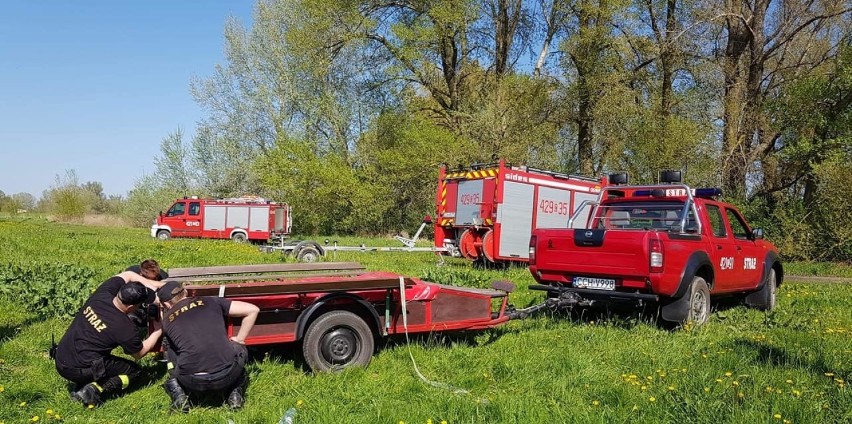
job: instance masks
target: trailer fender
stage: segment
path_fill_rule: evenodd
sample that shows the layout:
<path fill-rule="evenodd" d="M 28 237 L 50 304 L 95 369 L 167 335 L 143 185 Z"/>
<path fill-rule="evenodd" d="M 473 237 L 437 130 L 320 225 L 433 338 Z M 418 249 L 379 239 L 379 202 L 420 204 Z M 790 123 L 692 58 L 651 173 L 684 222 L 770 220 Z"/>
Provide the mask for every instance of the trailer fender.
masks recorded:
<path fill-rule="evenodd" d="M 712 287 L 713 275 L 713 269 L 712 264 L 706 252 L 698 251 L 692 254 L 684 268 L 678 288 L 675 293 L 671 296 L 671 301 L 662 305 L 661 311 L 663 320 L 674 322 L 682 322 L 687 318 L 689 311 L 689 297 L 687 294 L 694 277 L 700 274 Z"/>
<path fill-rule="evenodd" d="M 302 248 L 307 246 L 311 246 L 317 249 L 322 257 L 325 255 L 325 250 L 318 242 L 311 240 L 306 240 L 298 242 L 293 250 L 294 255 L 298 255 L 298 253 Z"/>
<path fill-rule="evenodd" d="M 326 308 L 331 309 L 338 307 L 356 312 L 364 312 L 360 315 L 366 315 L 372 317 L 372 323 L 371 327 L 376 335 L 381 324 L 378 313 L 372 305 L 360 297 L 349 293 L 333 293 L 317 300 L 302 312 L 297 319 L 296 328 L 296 340 L 301 340 L 309 324 L 317 317 L 324 313 Z M 343 299 L 351 301 L 350 305 L 355 307 L 346 308 L 341 305 L 330 305 L 332 302 Z"/>

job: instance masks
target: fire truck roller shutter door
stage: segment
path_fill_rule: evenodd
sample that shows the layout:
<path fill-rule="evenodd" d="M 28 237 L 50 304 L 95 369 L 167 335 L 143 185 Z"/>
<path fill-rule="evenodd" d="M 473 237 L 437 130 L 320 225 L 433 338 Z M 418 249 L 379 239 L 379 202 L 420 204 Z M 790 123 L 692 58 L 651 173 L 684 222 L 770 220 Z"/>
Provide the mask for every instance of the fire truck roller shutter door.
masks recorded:
<path fill-rule="evenodd" d="M 541 186 L 539 188 L 537 204 L 535 205 L 536 213 L 536 228 L 565 228 L 570 217 L 570 197 L 571 191 Z"/>
<path fill-rule="evenodd" d="M 482 218 L 480 215 L 481 202 L 486 201 L 482 198 L 483 186 L 483 180 L 479 180 L 459 181 L 458 186 L 456 217 L 456 225 L 482 225 Z"/>
<path fill-rule="evenodd" d="M 499 206 L 497 220 L 501 225 L 501 233 L 499 243 L 499 249 L 495 256 L 508 257 L 529 258 L 529 242 L 532 229 L 534 186 L 527 184 L 506 181 L 503 186 L 504 191 L 503 204 Z"/>
<path fill-rule="evenodd" d="M 269 206 L 263 206 L 261 207 L 250 207 L 250 214 L 249 231 L 269 232 Z"/>
<path fill-rule="evenodd" d="M 203 231 L 223 231 L 225 227 L 226 207 L 224 206 L 205 205 L 204 210 Z"/>
<path fill-rule="evenodd" d="M 248 228 L 249 220 L 249 206 L 229 206 L 227 215 L 226 224 L 226 228 Z"/>

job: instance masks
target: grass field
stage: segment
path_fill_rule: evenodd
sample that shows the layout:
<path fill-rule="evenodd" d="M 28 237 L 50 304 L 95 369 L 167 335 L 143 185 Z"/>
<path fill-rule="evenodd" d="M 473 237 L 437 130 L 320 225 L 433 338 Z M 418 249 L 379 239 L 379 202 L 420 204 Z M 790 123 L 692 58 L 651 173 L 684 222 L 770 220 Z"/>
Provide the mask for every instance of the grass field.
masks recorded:
<path fill-rule="evenodd" d="M 717 423 L 852 423 L 852 393 L 847 385 L 852 375 L 852 284 L 785 282 L 779 292 L 779 308 L 767 314 L 729 302 L 713 313 L 707 326 L 699 329 L 668 331 L 656 326 L 647 315 L 592 312 L 571 316 L 543 315 L 478 333 L 431 336 L 383 342 L 368 369 L 351 369 L 335 374 L 310 375 L 292 345 L 254 353 L 249 369 L 251 380 L 245 409 L 234 412 L 215 405 L 196 407 L 187 416 L 168 412 L 168 397 L 160 386 L 166 376 L 164 367 L 150 357 L 141 361 L 151 377 L 134 390 L 95 409 L 85 409 L 70 400 L 64 381 L 56 374 L 47 353 L 51 335 L 60 338 L 84 295 L 111 275 L 149 256 L 169 267 L 282 262 L 281 255 L 259 253 L 255 247 L 225 241 L 173 240 L 162 242 L 151 239 L 146 230 L 53 224 L 41 220 L 0 219 L 0 423 L 46 422 L 115 423 L 185 422 L 200 423 L 276 423 L 288 408 L 297 409 L 296 423 L 611 423 L 616 422 Z M 451 260 L 441 268 L 430 253 L 381 253 L 337 252 L 336 260 L 362 262 L 369 270 L 387 270 L 445 282 L 483 287 L 496 278 L 513 280 L 519 288 L 510 299 L 519 308 L 541 301 L 543 294 L 525 289 L 533 281 L 525 269 L 479 270 L 460 260 Z M 788 269 L 821 271 L 837 277 L 849 275 L 847 268 L 794 263 Z M 417 378 L 410 354 L 425 377 L 453 388 L 434 387 Z M 394 241 L 374 239 L 368 243 L 394 245 Z M 343 238 L 340 243 L 355 244 L 359 239 Z"/>

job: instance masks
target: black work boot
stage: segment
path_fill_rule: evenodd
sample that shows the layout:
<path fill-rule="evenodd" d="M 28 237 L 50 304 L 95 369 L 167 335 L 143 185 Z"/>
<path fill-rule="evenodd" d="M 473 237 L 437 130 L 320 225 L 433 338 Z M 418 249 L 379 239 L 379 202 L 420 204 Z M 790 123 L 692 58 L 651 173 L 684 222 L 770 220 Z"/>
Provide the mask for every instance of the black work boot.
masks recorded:
<path fill-rule="evenodd" d="M 242 408 L 244 402 L 245 392 L 248 382 L 248 378 L 246 374 L 243 374 L 237 385 L 233 388 L 228 396 L 227 401 L 228 406 L 232 409 L 238 409 Z"/>
<path fill-rule="evenodd" d="M 102 390 L 94 383 L 88 383 L 79 390 L 71 393 L 71 398 L 76 401 L 81 402 L 85 406 L 91 405 L 96 406 L 101 403 L 100 395 Z"/>
<path fill-rule="evenodd" d="M 165 390 L 171 399 L 171 410 L 185 413 L 189 412 L 189 401 L 188 397 L 176 378 L 171 378 L 164 383 L 163 386 Z"/>

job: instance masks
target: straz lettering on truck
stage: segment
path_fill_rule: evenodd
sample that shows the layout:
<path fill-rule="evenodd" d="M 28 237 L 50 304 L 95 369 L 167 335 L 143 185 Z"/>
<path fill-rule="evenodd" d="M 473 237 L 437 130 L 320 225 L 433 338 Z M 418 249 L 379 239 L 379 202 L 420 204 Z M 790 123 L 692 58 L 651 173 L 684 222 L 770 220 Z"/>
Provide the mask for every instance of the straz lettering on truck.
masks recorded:
<path fill-rule="evenodd" d="M 722 257 L 720 261 L 720 265 L 719 265 L 721 270 L 730 270 L 734 269 L 734 258 L 732 257 Z"/>
<path fill-rule="evenodd" d="M 459 200 L 462 205 L 481 204 L 481 198 L 479 193 L 469 193 L 467 194 L 462 194 Z"/>
<path fill-rule="evenodd" d="M 754 270 L 757 269 L 757 259 L 752 257 L 748 257 L 744 258 L 744 269 L 750 270 Z"/>
<path fill-rule="evenodd" d="M 539 210 L 543 213 L 547 214 L 570 215 L 570 210 L 568 202 L 560 201 L 556 201 L 543 199 L 539 201 Z"/>

